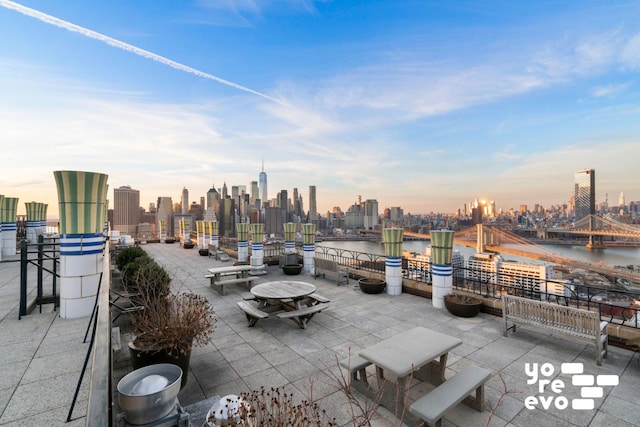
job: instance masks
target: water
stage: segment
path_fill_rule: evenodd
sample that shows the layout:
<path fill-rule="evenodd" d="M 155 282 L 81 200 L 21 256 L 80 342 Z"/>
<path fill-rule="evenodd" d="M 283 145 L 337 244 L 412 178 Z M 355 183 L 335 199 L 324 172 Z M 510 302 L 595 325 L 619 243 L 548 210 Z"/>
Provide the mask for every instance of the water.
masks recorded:
<path fill-rule="evenodd" d="M 537 253 L 541 250 L 563 257 L 590 263 L 601 262 L 612 266 L 619 265 L 626 266 L 631 264 L 640 265 L 640 247 L 616 247 L 604 249 L 588 249 L 583 246 L 553 245 L 536 245 Z M 384 245 L 378 242 L 368 241 L 322 241 L 316 245 L 376 254 L 384 256 Z M 403 242 L 403 251 L 423 253 L 426 247 L 430 246 L 430 241 L 422 241 L 414 240 Z M 459 251 L 466 258 L 475 253 L 475 248 L 458 245 L 454 245 L 454 249 Z M 504 254 L 503 258 L 517 261 L 533 263 L 541 263 L 541 261 Z M 513 248 L 527 250 L 527 245 L 504 245 Z"/>

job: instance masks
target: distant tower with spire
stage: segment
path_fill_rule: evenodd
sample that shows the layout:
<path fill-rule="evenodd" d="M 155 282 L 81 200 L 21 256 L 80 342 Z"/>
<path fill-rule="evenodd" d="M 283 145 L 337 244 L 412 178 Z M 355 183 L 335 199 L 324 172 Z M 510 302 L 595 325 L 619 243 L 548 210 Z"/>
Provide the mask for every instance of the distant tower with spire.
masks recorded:
<path fill-rule="evenodd" d="M 260 200 L 263 205 L 268 202 L 267 181 L 267 175 L 264 170 L 264 161 L 262 161 L 262 170 L 259 175 L 259 196 Z"/>

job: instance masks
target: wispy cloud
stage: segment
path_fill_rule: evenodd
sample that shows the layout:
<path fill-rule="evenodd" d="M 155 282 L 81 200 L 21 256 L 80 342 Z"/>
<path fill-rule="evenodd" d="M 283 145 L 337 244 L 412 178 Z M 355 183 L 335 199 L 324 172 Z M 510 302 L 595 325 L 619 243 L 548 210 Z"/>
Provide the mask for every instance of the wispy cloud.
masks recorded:
<path fill-rule="evenodd" d="M 632 70 L 636 70 L 640 68 L 640 33 L 631 37 L 626 43 L 622 49 L 620 53 L 620 59 L 624 67 Z"/>
<path fill-rule="evenodd" d="M 597 97 L 609 97 L 620 93 L 624 91 L 630 87 L 630 83 L 622 83 L 620 84 L 612 84 L 598 87 L 593 90 L 592 96 Z"/>
<path fill-rule="evenodd" d="M 145 58 L 150 59 L 178 70 L 193 74 L 234 88 L 243 91 L 256 95 L 274 102 L 284 104 L 282 100 L 277 99 L 265 94 L 246 87 L 201 71 L 132 45 L 99 33 L 30 8 L 24 6 L 14 2 L 5 0 L 0 0 L 0 6 L 11 9 L 44 22 L 90 38 L 98 40 L 112 46 L 135 54 Z"/>

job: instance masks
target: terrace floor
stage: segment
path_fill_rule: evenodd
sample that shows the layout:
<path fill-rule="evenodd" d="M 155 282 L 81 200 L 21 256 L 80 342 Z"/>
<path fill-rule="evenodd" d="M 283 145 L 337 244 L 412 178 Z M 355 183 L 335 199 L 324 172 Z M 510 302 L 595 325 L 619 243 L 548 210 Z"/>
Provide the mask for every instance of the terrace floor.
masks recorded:
<path fill-rule="evenodd" d="M 486 367 L 494 374 L 485 387 L 486 409 L 482 414 L 461 403 L 445 417 L 444 426 L 485 426 L 488 419 L 491 426 L 625 426 L 640 425 L 640 365 L 634 352 L 611 346 L 608 359 L 599 368 L 595 363 L 594 347 L 526 327 L 519 327 L 517 333 L 503 338 L 501 319 L 484 313 L 471 319 L 458 318 L 432 306 L 431 300 L 407 294 L 396 296 L 363 294 L 354 281 L 339 287 L 329 280 L 303 275 L 285 277 L 315 283 L 318 293 L 330 299 L 330 307 L 315 316 L 304 331 L 291 320 L 274 318 L 260 320 L 255 327 L 248 327 L 247 320 L 236 304 L 247 289 L 240 285 L 227 286 L 225 297 L 210 288 L 208 279 L 204 278 L 207 268 L 230 264 L 199 256 L 196 249 L 183 249 L 177 244 L 148 244 L 143 248 L 175 277 L 173 289 L 204 294 L 215 307 L 218 325 L 208 345 L 193 349 L 187 384 L 178 397 L 181 405 L 188 406 L 212 397 L 255 390 L 261 387 L 282 387 L 298 401 L 311 396 L 342 426 L 350 426 L 350 406 L 332 374 L 342 373 L 336 362 L 363 348 L 414 326 L 422 326 L 459 337 L 464 343 L 449 354 L 447 377 L 470 364 Z M 4 256 L 0 269 L 0 425 L 21 426 L 73 426 L 85 424 L 88 376 L 84 378 L 70 424 L 66 420 L 88 347 L 83 341 L 89 319 L 68 320 L 59 318 L 47 305 L 18 320 L 19 286 L 19 262 L 6 262 L 19 258 Z M 566 386 L 559 395 L 545 388 L 542 397 L 563 396 L 570 400 L 578 395 L 579 387 L 572 385 L 568 377 L 557 374 L 563 362 L 582 362 L 586 374 L 619 375 L 619 385 L 605 388 L 603 398 L 595 398 L 595 410 L 550 409 L 526 409 L 524 402 L 527 397 L 540 395 L 537 384 L 527 384 L 526 363 L 550 363 L 554 369 L 553 377 L 564 380 Z M 114 353 L 114 377 L 116 381 L 131 370 L 128 359 L 128 320 L 125 314 L 113 325 L 122 328 L 122 348 Z M 372 421 L 372 426 L 397 426 L 402 424 L 386 410 L 380 408 Z M 256 283 L 276 280 L 285 276 L 277 266 L 271 266 L 266 275 L 256 277 Z M 415 381 L 410 391 L 410 400 L 419 397 L 431 387 Z M 35 273 L 30 269 L 30 293 L 34 293 Z"/>

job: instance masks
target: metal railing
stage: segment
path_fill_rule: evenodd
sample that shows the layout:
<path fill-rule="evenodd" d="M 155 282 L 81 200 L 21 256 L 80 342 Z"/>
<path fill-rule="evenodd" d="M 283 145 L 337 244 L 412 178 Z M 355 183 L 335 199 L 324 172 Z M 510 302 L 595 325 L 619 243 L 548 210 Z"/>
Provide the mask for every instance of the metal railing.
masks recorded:
<path fill-rule="evenodd" d="M 91 367 L 89 391 L 86 421 L 85 425 L 89 427 L 101 427 L 114 425 L 111 411 L 112 389 L 111 372 L 112 374 L 111 325 L 109 298 L 110 284 L 111 280 L 110 273 L 110 264 L 109 245 L 105 243 L 102 277 L 94 311 L 95 321 L 92 342 L 90 346 L 93 354 Z"/>
<path fill-rule="evenodd" d="M 357 270 L 360 270 L 385 274 L 385 268 L 386 256 L 350 250 L 328 247 L 316 245 L 315 250 L 315 256 L 324 259 L 336 262 L 338 264 L 350 268 L 350 274 L 357 274 Z"/>
<path fill-rule="evenodd" d="M 570 283 L 564 280 L 542 279 L 497 272 L 481 271 L 466 267 L 453 267 L 452 288 L 479 295 L 485 298 L 500 299 L 503 294 L 515 295 L 526 298 L 550 302 L 599 312 L 602 318 L 616 324 L 640 329 L 640 320 L 638 316 L 640 306 L 630 305 L 639 296 L 631 292 Z M 432 280 L 430 263 L 426 261 L 413 261 L 409 264 L 407 259 L 403 257 L 403 278 L 430 284 Z"/>
<path fill-rule="evenodd" d="M 54 303 L 54 311 L 59 305 L 59 298 L 57 290 L 57 286 L 59 257 L 59 238 L 45 238 L 40 234 L 37 243 L 28 243 L 23 239 L 20 243 L 20 288 L 19 319 L 28 314 L 37 304 L 41 313 L 42 311 L 42 304 Z M 28 266 L 33 264 L 37 269 L 37 294 L 35 300 L 29 303 L 28 298 Z M 51 274 L 52 281 L 51 285 L 52 287 L 51 294 L 44 295 L 44 272 Z"/>

